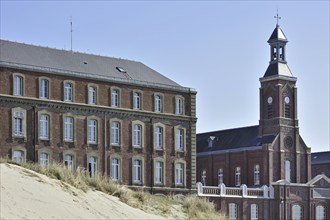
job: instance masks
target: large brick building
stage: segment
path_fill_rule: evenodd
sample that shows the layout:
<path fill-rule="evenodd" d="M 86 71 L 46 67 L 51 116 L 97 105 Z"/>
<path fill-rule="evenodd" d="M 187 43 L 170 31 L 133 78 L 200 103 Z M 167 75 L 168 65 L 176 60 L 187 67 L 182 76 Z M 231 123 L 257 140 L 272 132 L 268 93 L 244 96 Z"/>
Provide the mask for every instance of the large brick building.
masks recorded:
<path fill-rule="evenodd" d="M 280 27 L 277 24 L 268 41 L 270 48 L 270 62 L 265 74 L 260 79 L 260 114 L 259 125 L 202 133 L 197 135 L 197 165 L 198 195 L 210 197 L 222 211 L 228 214 L 230 219 L 330 219 L 330 179 L 324 175 L 319 175 L 311 179 L 311 149 L 307 147 L 299 133 L 297 101 L 297 89 L 296 84 L 297 78 L 293 76 L 287 64 L 286 51 L 287 38 Z"/>
<path fill-rule="evenodd" d="M 63 163 L 70 169 L 74 170 L 79 167 L 86 169 L 91 175 L 104 174 L 109 176 L 114 180 L 127 185 L 141 187 L 155 191 L 179 190 L 186 191 L 195 188 L 196 146 L 196 90 L 183 87 L 143 64 L 139 62 L 30 45 L 1 40 L 0 67 L 0 156 L 12 158 L 17 161 L 30 161 L 37 162 L 46 166 L 54 162 Z"/>

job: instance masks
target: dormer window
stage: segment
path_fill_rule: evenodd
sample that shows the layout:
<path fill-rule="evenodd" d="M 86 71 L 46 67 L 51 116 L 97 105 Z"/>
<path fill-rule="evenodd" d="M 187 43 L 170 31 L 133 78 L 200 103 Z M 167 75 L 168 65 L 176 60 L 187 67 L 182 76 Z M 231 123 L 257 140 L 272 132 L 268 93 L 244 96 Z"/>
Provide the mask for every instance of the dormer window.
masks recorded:
<path fill-rule="evenodd" d="M 126 73 L 126 70 L 124 68 L 120 67 L 116 67 L 117 70 L 122 73 Z"/>
<path fill-rule="evenodd" d="M 215 136 L 210 136 L 208 139 L 208 147 L 213 147 L 213 143 L 215 139 Z"/>

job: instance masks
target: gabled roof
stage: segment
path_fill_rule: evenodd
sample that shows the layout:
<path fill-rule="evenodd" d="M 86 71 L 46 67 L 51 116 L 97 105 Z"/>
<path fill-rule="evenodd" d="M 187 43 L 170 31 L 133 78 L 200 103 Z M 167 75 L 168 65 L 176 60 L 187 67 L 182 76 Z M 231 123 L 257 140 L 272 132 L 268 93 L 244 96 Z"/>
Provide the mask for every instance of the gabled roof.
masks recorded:
<path fill-rule="evenodd" d="M 330 164 L 330 151 L 326 151 L 322 152 L 316 152 L 311 154 L 311 162 L 312 166 L 314 164 Z"/>
<path fill-rule="evenodd" d="M 272 143 L 275 138 L 275 135 L 259 136 L 259 126 L 251 126 L 249 127 L 236 128 L 232 129 L 215 131 L 197 134 L 197 153 L 210 152 L 220 151 L 225 150 L 232 150 L 236 149 L 237 150 L 247 148 L 261 148 L 262 144 L 267 143 Z M 212 147 L 209 147 L 209 143 L 210 139 L 213 139 L 212 143 Z"/>
<path fill-rule="evenodd" d="M 288 41 L 284 33 L 280 27 L 279 26 L 278 24 L 272 33 L 268 41 L 267 42 L 269 43 L 275 41 L 283 41 L 287 42 Z"/>
<path fill-rule="evenodd" d="M 329 185 L 330 183 L 330 179 L 326 176 L 324 174 L 320 174 L 316 176 L 305 184 L 312 185 L 314 185 L 319 181 L 322 179 L 328 183 Z"/>
<path fill-rule="evenodd" d="M 52 74 L 73 75 L 77 77 L 95 79 L 125 83 L 160 87 L 183 90 L 190 90 L 183 87 L 152 69 L 140 62 L 103 56 L 49 48 L 2 40 L 0 40 L 0 65 L 2 66 L 34 71 L 45 72 Z"/>
<path fill-rule="evenodd" d="M 293 77 L 292 73 L 291 73 L 290 69 L 286 63 L 276 62 L 274 63 L 270 63 L 264 75 L 264 77 L 279 75 L 284 76 Z"/>

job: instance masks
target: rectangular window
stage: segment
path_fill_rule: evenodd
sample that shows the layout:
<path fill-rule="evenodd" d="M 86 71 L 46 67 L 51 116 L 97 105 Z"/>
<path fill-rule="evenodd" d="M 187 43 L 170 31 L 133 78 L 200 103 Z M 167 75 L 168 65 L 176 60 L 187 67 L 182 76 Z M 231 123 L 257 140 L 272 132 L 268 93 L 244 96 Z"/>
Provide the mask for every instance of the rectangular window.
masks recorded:
<path fill-rule="evenodd" d="M 111 162 L 111 177 L 113 181 L 119 181 L 120 179 L 120 160 L 117 158 L 113 158 Z"/>
<path fill-rule="evenodd" d="M 24 136 L 23 129 L 23 125 L 24 113 L 22 112 L 14 112 L 14 123 L 13 132 L 15 136 Z"/>
<path fill-rule="evenodd" d="M 250 208 L 251 214 L 251 220 L 258 220 L 258 206 L 255 204 L 251 204 L 251 210 Z"/>
<path fill-rule="evenodd" d="M 237 220 L 237 205 L 234 203 L 229 203 L 229 220 Z"/>
<path fill-rule="evenodd" d="M 141 93 L 137 92 L 134 92 L 133 95 L 133 109 L 139 110 L 140 108 L 141 110 Z"/>
<path fill-rule="evenodd" d="M 142 126 L 137 124 L 136 123 L 133 127 L 133 146 L 136 147 L 140 147 L 138 148 L 142 147 Z"/>
<path fill-rule="evenodd" d="M 13 88 L 14 86 L 13 91 L 14 89 L 13 94 L 16 96 L 23 96 L 23 77 L 19 76 L 14 76 L 14 79 L 13 80 L 14 82 L 13 85 L 14 83 Z"/>
<path fill-rule="evenodd" d="M 96 104 L 97 98 L 96 100 L 97 94 L 96 87 L 92 86 L 89 86 L 88 89 L 88 104 Z"/>
<path fill-rule="evenodd" d="M 45 79 L 41 79 L 40 81 L 39 92 L 39 98 L 48 99 L 49 97 L 49 81 Z"/>
<path fill-rule="evenodd" d="M 114 145 L 120 145 L 120 123 L 118 122 L 112 122 L 111 125 L 111 144 Z"/>
<path fill-rule="evenodd" d="M 223 182 L 224 184 L 224 180 L 223 175 L 224 177 L 223 173 L 223 169 L 221 167 L 218 171 L 218 185 L 222 184 Z"/>
<path fill-rule="evenodd" d="M 114 107 L 119 107 L 119 90 L 117 89 L 112 89 L 111 92 L 111 106 Z"/>
<path fill-rule="evenodd" d="M 155 104 L 154 108 L 155 112 L 162 112 L 162 97 L 160 95 L 156 95 L 155 98 L 155 102 L 154 100 Z"/>
<path fill-rule="evenodd" d="M 182 185 L 184 184 L 183 180 L 184 176 L 184 170 L 183 166 L 185 166 L 181 163 L 177 163 L 176 165 L 175 163 L 175 181 L 176 185 Z"/>
<path fill-rule="evenodd" d="M 184 129 L 176 129 L 175 142 L 175 146 L 177 151 L 183 151 L 184 149 Z"/>
<path fill-rule="evenodd" d="M 20 150 L 16 150 L 13 152 L 12 159 L 12 160 L 19 163 L 24 161 L 24 152 Z"/>
<path fill-rule="evenodd" d="M 68 101 L 71 102 L 73 101 L 73 87 L 71 83 L 66 82 L 64 86 L 64 101 Z"/>
<path fill-rule="evenodd" d="M 267 115 L 268 119 L 274 118 L 273 117 L 273 105 L 271 104 L 267 104 Z"/>
<path fill-rule="evenodd" d="M 39 126 L 40 124 L 39 131 L 40 139 L 49 139 L 49 116 L 44 114 L 42 114 L 41 116 L 40 114 L 40 119 L 39 124 L 40 122 Z"/>
<path fill-rule="evenodd" d="M 74 163 L 73 159 L 74 159 L 73 155 L 67 154 L 64 156 L 64 164 L 67 168 L 69 170 L 72 172 L 74 171 Z"/>
<path fill-rule="evenodd" d="M 90 157 L 89 158 L 88 168 L 90 176 L 92 178 L 96 177 L 98 169 L 97 168 L 97 157 L 92 156 Z"/>
<path fill-rule="evenodd" d="M 157 161 L 155 164 L 155 184 L 162 184 L 163 182 L 163 162 Z"/>
<path fill-rule="evenodd" d="M 142 161 L 137 159 L 136 158 L 133 162 L 133 182 L 136 183 L 142 183 Z"/>
<path fill-rule="evenodd" d="M 285 118 L 290 118 L 290 104 L 285 103 Z"/>
<path fill-rule="evenodd" d="M 260 185 L 260 169 L 259 165 L 255 165 L 254 170 L 254 185 Z"/>
<path fill-rule="evenodd" d="M 161 127 L 156 127 L 155 132 L 155 148 L 158 149 L 163 149 L 163 128 Z"/>
<path fill-rule="evenodd" d="M 88 143 L 96 144 L 97 142 L 97 131 L 98 133 L 97 129 L 98 123 L 97 125 L 97 120 L 93 119 L 92 119 L 88 121 Z"/>
<path fill-rule="evenodd" d="M 285 160 L 285 180 L 289 182 L 291 182 L 291 164 L 289 160 Z"/>
<path fill-rule="evenodd" d="M 178 97 L 176 98 L 175 107 L 175 114 L 182 115 L 183 113 L 183 98 Z"/>
<path fill-rule="evenodd" d="M 49 163 L 49 154 L 45 153 L 41 153 L 39 159 L 39 164 L 44 167 L 48 167 Z"/>
<path fill-rule="evenodd" d="M 67 141 L 72 142 L 74 139 L 73 135 L 74 133 L 74 119 L 71 117 L 65 117 L 64 120 L 64 140 Z"/>
<path fill-rule="evenodd" d="M 240 167 L 236 167 L 235 170 L 235 186 L 240 186 L 241 184 L 241 178 Z"/>

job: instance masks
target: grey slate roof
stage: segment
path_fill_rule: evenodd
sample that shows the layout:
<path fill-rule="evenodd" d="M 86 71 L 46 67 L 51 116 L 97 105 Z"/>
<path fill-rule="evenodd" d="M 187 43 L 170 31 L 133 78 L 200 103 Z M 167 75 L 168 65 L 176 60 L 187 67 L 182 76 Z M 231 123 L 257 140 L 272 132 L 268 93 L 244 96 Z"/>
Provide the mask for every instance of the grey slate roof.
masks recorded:
<path fill-rule="evenodd" d="M 275 138 L 275 135 L 259 136 L 259 125 L 256 126 L 244 127 L 225 130 L 222 130 L 197 134 L 197 153 L 215 152 L 216 151 L 218 152 L 224 150 L 231 150 L 236 149 L 236 150 L 244 148 L 261 148 L 262 144 L 267 143 L 272 143 Z M 209 147 L 209 141 L 210 137 L 215 137 L 212 143 L 212 147 Z"/>
<path fill-rule="evenodd" d="M 277 62 L 275 63 L 270 63 L 264 75 L 264 77 L 279 75 L 284 76 L 293 77 L 292 73 L 291 73 L 290 69 L 286 63 Z"/>
<path fill-rule="evenodd" d="M 268 42 L 277 41 L 283 41 L 287 42 L 288 41 L 284 33 L 280 27 L 278 26 L 280 25 L 277 25 L 271 35 L 268 41 Z"/>
<path fill-rule="evenodd" d="M 82 53 L 31 45 L 3 40 L 0 40 L 0 66 L 10 67 L 35 71 L 46 72 L 55 74 L 72 75 L 85 78 L 96 79 L 119 82 L 130 84 L 134 84 L 152 86 L 183 90 L 190 90 L 187 88 L 183 87 L 152 69 L 140 62 L 123 59 L 109 57 Z M 127 73 L 120 72 L 117 67 L 123 68 Z"/>
<path fill-rule="evenodd" d="M 311 164 L 330 164 L 330 151 L 326 151 L 322 152 L 316 152 L 311 154 Z"/>

